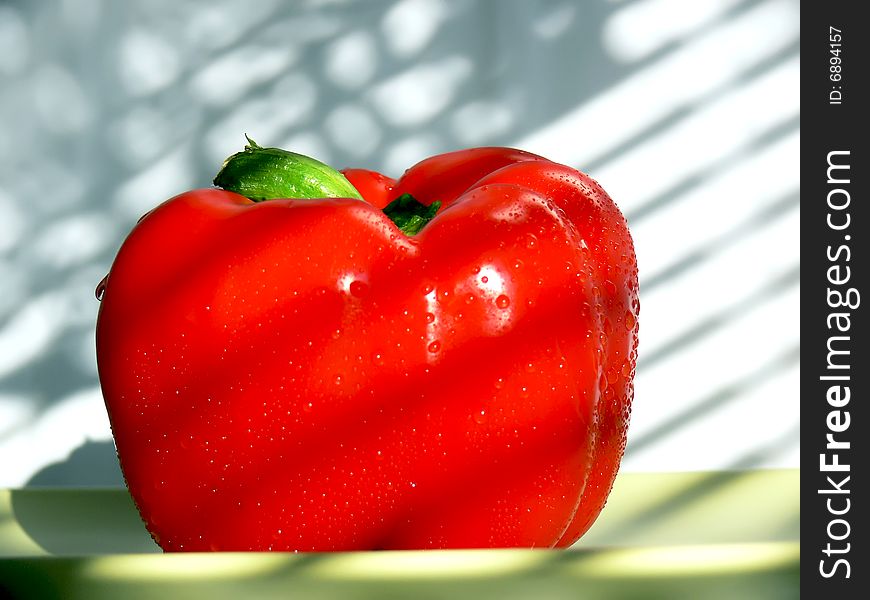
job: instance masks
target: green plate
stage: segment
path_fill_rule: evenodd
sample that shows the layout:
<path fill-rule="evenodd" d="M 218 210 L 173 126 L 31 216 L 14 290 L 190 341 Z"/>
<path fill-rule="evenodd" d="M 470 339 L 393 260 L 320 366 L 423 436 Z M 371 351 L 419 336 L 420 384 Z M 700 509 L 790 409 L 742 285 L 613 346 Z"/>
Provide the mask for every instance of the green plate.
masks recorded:
<path fill-rule="evenodd" d="M 147 534 L 125 489 L 44 489 L 0 490 L 0 597 L 114 598 L 203 597 L 210 599 L 259 597 L 348 598 L 460 597 L 489 598 L 791 598 L 799 596 L 799 470 L 696 472 L 620 474 L 608 505 L 589 533 L 570 550 L 498 550 L 297 554 L 271 553 L 162 554 Z"/>

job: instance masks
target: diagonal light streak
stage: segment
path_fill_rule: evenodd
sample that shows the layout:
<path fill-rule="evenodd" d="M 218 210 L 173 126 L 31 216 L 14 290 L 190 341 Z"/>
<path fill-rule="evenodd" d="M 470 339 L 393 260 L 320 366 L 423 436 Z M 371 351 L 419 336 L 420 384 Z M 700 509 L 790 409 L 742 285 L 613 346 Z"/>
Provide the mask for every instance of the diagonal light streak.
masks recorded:
<path fill-rule="evenodd" d="M 641 436 L 665 420 L 672 418 L 710 390 L 714 390 L 731 380 L 745 377 L 774 356 L 788 348 L 799 345 L 799 286 L 793 284 L 778 291 L 772 291 L 751 306 L 740 307 L 740 313 L 733 315 L 727 327 L 720 328 L 686 346 L 684 350 L 645 369 L 639 370 L 636 381 L 636 397 L 630 439 Z M 794 408 L 794 398 L 770 399 L 780 408 L 774 410 L 762 403 L 748 413 L 753 418 L 777 420 L 782 418 L 780 399 Z M 705 429 L 709 446 L 729 446 L 716 434 L 719 430 L 715 425 Z M 698 429 L 696 422 L 686 429 Z"/>
<path fill-rule="evenodd" d="M 717 327 L 725 327 L 768 295 L 781 287 L 796 285 L 799 271 L 796 255 L 798 237 L 799 214 L 793 210 L 785 217 L 764 228 L 760 228 L 747 237 L 744 242 L 719 253 L 647 295 L 642 295 L 642 324 L 646 325 L 642 331 L 649 341 L 641 350 L 638 368 L 640 374 L 664 358 L 661 354 L 674 355 L 679 351 L 695 353 L 688 342 L 704 335 L 712 335 Z M 718 353 L 711 353 L 707 358 L 716 359 Z M 687 332 L 698 332 L 695 336 L 687 337 Z M 674 347 L 677 340 L 684 340 L 680 346 Z M 761 255 L 766 259 L 762 262 L 758 260 Z"/>
<path fill-rule="evenodd" d="M 799 346 L 795 345 L 759 364 L 751 373 L 729 380 L 718 386 L 697 389 L 696 399 L 686 403 L 681 411 L 662 419 L 639 435 L 630 435 L 623 468 L 632 471 L 659 471 L 662 464 L 682 470 L 725 469 L 788 466 L 796 465 L 800 414 L 794 407 L 799 397 Z"/>
<path fill-rule="evenodd" d="M 795 175 L 794 166 L 799 160 L 799 133 L 794 132 L 765 147 L 744 155 L 687 192 L 672 199 L 667 206 L 662 207 L 640 220 L 628 219 L 639 255 L 641 282 L 654 278 L 674 264 L 701 248 L 709 247 L 711 241 L 728 235 L 737 228 L 746 225 L 747 217 L 762 213 L 785 197 L 796 194 L 800 184 Z M 673 230 L 673 235 L 662 235 L 662 231 Z"/>
<path fill-rule="evenodd" d="M 739 77 L 799 40 L 800 30 L 798 6 L 787 1 L 773 0 L 752 8 L 671 52 L 572 111 L 517 141 L 517 146 L 562 162 L 582 167 L 629 140 L 653 124 L 694 104 L 735 82 Z"/>
<path fill-rule="evenodd" d="M 800 111 L 799 87 L 800 79 L 800 60 L 795 57 L 740 86 L 734 88 L 685 118 L 661 134 L 633 148 L 610 163 L 596 170 L 595 176 L 619 203 L 622 210 L 628 214 L 671 189 L 677 184 L 726 160 L 737 159 L 769 132 L 795 119 Z"/>
<path fill-rule="evenodd" d="M 642 59 L 669 44 L 677 42 L 709 24 L 715 22 L 730 10 L 742 3 L 745 0 L 708 0 L 704 2 L 687 2 L 683 0 L 640 0 L 614 12 L 604 24 L 602 35 L 605 46 L 611 55 L 623 62 L 633 62 Z M 655 27 L 650 27 L 650 23 L 655 23 Z"/>

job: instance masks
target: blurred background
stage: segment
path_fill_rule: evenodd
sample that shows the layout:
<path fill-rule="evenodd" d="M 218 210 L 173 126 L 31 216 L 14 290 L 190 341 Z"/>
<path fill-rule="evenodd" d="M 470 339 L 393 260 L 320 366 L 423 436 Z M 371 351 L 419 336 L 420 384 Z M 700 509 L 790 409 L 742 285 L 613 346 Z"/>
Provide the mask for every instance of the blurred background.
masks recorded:
<path fill-rule="evenodd" d="M 122 240 L 139 216 L 164 199 L 190 188 L 207 186 L 224 157 L 242 148 L 245 131 L 262 145 L 279 145 L 340 167 L 361 166 L 396 175 L 430 154 L 471 146 L 509 144 L 585 170 L 602 183 L 626 215 L 636 242 L 641 282 L 640 356 L 625 472 L 793 467 L 799 466 L 799 2 L 788 0 L 507 0 L 312 0 L 308 1 L 176 0 L 0 0 L 0 487 L 47 485 L 123 485 L 96 374 L 94 343 L 95 286 L 107 271 Z"/>

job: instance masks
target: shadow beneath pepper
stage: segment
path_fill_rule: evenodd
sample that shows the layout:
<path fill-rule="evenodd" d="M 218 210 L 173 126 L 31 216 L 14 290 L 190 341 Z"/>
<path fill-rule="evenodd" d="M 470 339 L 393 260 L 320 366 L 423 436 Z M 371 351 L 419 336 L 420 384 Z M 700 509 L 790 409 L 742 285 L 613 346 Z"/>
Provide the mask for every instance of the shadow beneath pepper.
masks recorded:
<path fill-rule="evenodd" d="M 114 443 L 110 441 L 86 441 L 72 452 L 67 459 L 47 465 L 35 473 L 26 483 L 26 487 L 67 486 L 99 487 L 104 486 L 124 486 L 124 481 L 119 465 Z"/>

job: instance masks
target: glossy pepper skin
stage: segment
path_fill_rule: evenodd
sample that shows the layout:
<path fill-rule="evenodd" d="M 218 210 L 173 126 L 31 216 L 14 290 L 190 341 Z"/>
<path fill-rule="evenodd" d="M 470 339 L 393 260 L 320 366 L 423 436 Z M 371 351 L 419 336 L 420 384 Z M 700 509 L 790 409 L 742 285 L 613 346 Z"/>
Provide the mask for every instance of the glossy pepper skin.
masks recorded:
<path fill-rule="evenodd" d="M 340 198 L 254 201 L 221 189 L 192 190 L 163 203 L 137 225 L 120 249 L 105 286 L 96 332 L 99 372 L 124 475 L 140 513 L 154 539 L 167 551 L 240 550 L 327 550 L 568 546 L 585 533 L 604 505 L 623 452 L 631 401 L 637 341 L 637 273 L 633 245 L 622 214 L 598 184 L 577 170 L 508 148 L 478 148 L 431 157 L 411 168 L 397 181 L 363 169 L 343 172 L 366 200 Z M 439 213 L 415 236 L 405 236 L 380 209 L 406 192 L 424 204 L 441 201 Z"/>

